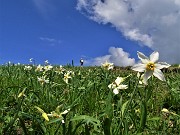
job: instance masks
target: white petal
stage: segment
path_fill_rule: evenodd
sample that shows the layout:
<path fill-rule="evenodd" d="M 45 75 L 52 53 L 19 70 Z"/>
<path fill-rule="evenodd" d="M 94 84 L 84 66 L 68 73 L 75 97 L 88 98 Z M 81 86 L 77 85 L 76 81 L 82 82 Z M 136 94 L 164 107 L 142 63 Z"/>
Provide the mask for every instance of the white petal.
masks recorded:
<path fill-rule="evenodd" d="M 116 85 L 112 83 L 113 84 L 110 84 L 109 83 L 108 88 L 112 89 L 116 88 Z"/>
<path fill-rule="evenodd" d="M 142 53 L 140 52 L 137 53 L 138 57 L 142 62 L 143 63 L 145 64 L 149 62 L 149 58 Z"/>
<path fill-rule="evenodd" d="M 63 125 L 65 122 L 63 119 L 62 121 Z"/>
<path fill-rule="evenodd" d="M 170 65 L 165 62 L 159 62 L 155 64 L 155 68 L 159 69 L 166 68 L 170 67 L 172 65 Z"/>
<path fill-rule="evenodd" d="M 147 79 L 146 81 L 143 79 L 144 75 L 143 73 L 142 75 L 137 78 L 141 77 L 139 81 L 140 84 L 144 84 L 147 85 Z"/>
<path fill-rule="evenodd" d="M 121 85 L 116 88 L 118 89 L 127 89 L 129 87 L 126 85 Z"/>
<path fill-rule="evenodd" d="M 167 113 L 170 113 L 168 109 L 164 108 L 160 111 Z"/>
<path fill-rule="evenodd" d="M 144 72 L 146 68 L 146 64 L 135 64 L 131 69 L 135 71 L 142 72 Z"/>
<path fill-rule="evenodd" d="M 140 82 L 138 83 L 142 85 L 144 83 L 142 81 L 138 81 Z"/>
<path fill-rule="evenodd" d="M 112 88 L 112 84 L 109 84 L 108 87 L 110 90 Z"/>
<path fill-rule="evenodd" d="M 159 53 L 157 52 L 153 52 L 150 56 L 150 61 L 155 63 L 156 62 L 158 61 L 159 57 Z"/>
<path fill-rule="evenodd" d="M 66 110 L 65 111 L 60 114 L 66 114 L 70 111 Z"/>
<path fill-rule="evenodd" d="M 143 80 L 142 79 L 142 83 L 145 85 L 148 85 L 147 81 Z"/>
<path fill-rule="evenodd" d="M 118 94 L 119 92 L 119 91 L 116 87 L 113 91 L 114 94 Z"/>
<path fill-rule="evenodd" d="M 119 85 L 124 81 L 124 78 L 122 77 L 117 77 L 115 81 L 116 84 Z"/>
<path fill-rule="evenodd" d="M 162 81 L 165 81 L 165 78 L 163 74 L 160 69 L 155 69 L 153 75 Z"/>
<path fill-rule="evenodd" d="M 153 72 L 154 71 L 149 70 L 145 72 L 143 77 L 143 81 L 146 85 L 147 84 L 147 80 L 152 76 Z"/>
<path fill-rule="evenodd" d="M 137 74 L 137 78 L 139 78 L 141 76 L 139 72 Z"/>

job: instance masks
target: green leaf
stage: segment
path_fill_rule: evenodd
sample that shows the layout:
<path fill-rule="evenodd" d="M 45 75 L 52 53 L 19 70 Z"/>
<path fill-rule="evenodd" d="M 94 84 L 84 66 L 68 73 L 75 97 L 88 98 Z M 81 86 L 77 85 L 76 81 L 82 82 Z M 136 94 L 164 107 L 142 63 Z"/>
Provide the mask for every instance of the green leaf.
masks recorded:
<path fill-rule="evenodd" d="M 122 106 L 121 111 L 123 117 L 124 113 L 124 112 L 128 103 L 128 101 L 126 101 Z"/>
<path fill-rule="evenodd" d="M 85 115 L 79 115 L 81 116 L 76 116 L 69 121 L 81 121 L 77 127 L 75 128 L 77 128 L 82 124 L 86 123 L 87 124 L 91 123 L 94 127 L 94 130 L 98 132 L 99 132 L 99 131 L 98 127 L 101 126 L 100 123 L 100 121 L 92 117 Z"/>
<path fill-rule="evenodd" d="M 100 124 L 100 121 L 92 117 L 85 115 L 79 115 L 81 116 L 76 116 L 70 120 L 73 121 L 84 120 L 85 123 Z"/>
<path fill-rule="evenodd" d="M 111 135 L 111 126 L 112 120 L 108 118 L 105 118 L 103 125 L 104 133 L 106 135 Z"/>
<path fill-rule="evenodd" d="M 59 118 L 57 118 L 49 121 L 47 124 L 50 124 L 58 122 L 63 120 L 63 118 L 61 117 Z"/>
<path fill-rule="evenodd" d="M 147 119 L 147 121 L 156 121 L 160 120 L 160 117 L 155 117 Z"/>
<path fill-rule="evenodd" d="M 83 87 L 79 87 L 78 90 L 85 90 L 87 88 Z"/>

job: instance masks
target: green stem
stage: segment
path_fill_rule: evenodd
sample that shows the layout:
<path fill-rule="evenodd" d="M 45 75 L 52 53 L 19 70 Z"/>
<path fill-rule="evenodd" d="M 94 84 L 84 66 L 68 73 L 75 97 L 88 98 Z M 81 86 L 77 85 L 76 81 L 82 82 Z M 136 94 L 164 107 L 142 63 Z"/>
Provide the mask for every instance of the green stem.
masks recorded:
<path fill-rule="evenodd" d="M 146 124 L 147 116 L 147 108 L 146 101 L 142 101 L 141 108 L 141 112 L 140 125 L 138 132 L 143 132 L 144 129 Z"/>
<path fill-rule="evenodd" d="M 117 129 L 121 129 L 122 124 L 123 122 L 124 116 L 127 112 L 131 104 L 134 97 L 135 93 L 137 89 L 138 83 L 140 79 L 141 75 L 138 79 L 138 81 L 137 81 L 133 91 L 131 94 L 131 96 L 129 102 L 128 101 L 127 106 L 123 114 L 119 125 L 118 126 L 118 127 L 114 133 L 117 134 Z"/>

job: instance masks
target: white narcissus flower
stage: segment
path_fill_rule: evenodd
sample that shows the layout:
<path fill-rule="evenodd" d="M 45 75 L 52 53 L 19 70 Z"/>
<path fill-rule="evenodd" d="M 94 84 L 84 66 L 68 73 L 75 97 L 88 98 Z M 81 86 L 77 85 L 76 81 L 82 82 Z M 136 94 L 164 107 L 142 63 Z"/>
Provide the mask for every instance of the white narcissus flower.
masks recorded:
<path fill-rule="evenodd" d="M 106 62 L 102 64 L 102 67 L 108 70 L 110 70 L 114 68 L 114 64 L 112 63 L 110 63 L 106 61 Z"/>
<path fill-rule="evenodd" d="M 164 108 L 160 111 L 167 113 L 170 113 L 168 109 Z"/>
<path fill-rule="evenodd" d="M 140 52 L 137 53 L 139 59 L 140 59 L 142 63 L 136 64 L 132 67 L 132 70 L 140 72 L 144 72 L 143 79 L 144 82 L 146 83 L 149 78 L 153 75 L 162 81 L 165 81 L 165 78 L 161 70 L 159 69 L 166 68 L 170 67 L 170 65 L 165 62 L 157 62 L 159 58 L 159 53 L 157 52 L 153 52 L 150 56 L 150 58 L 149 58 L 142 53 Z"/>
<path fill-rule="evenodd" d="M 46 65 L 45 67 L 44 65 L 44 70 L 47 71 L 51 70 L 51 69 L 54 67 L 50 65 Z"/>
<path fill-rule="evenodd" d="M 49 117 L 62 118 L 63 118 L 62 115 L 66 114 L 71 110 L 69 109 L 68 109 L 60 113 L 61 112 L 57 111 L 59 112 L 53 111 L 49 114 L 48 115 L 45 111 L 44 113 L 44 109 L 43 111 L 40 107 L 36 106 L 34 107 L 41 113 L 43 118 L 47 121 L 49 121 Z M 63 120 L 62 121 L 63 123 Z"/>
<path fill-rule="evenodd" d="M 125 79 L 122 77 L 117 77 L 115 81 L 107 86 L 111 89 L 113 89 L 113 93 L 116 94 L 118 94 L 120 89 L 126 89 L 129 87 L 127 85 L 123 85 L 122 83 Z"/>
<path fill-rule="evenodd" d="M 45 78 L 47 77 L 43 76 L 41 77 L 37 77 L 39 82 L 43 85 L 43 84 L 48 83 L 49 83 L 49 80 Z"/>
<path fill-rule="evenodd" d="M 36 67 L 35 71 L 43 71 L 43 66 L 40 65 L 40 64 Z"/>
<path fill-rule="evenodd" d="M 33 68 L 30 66 L 26 66 L 25 65 L 24 70 L 31 70 Z"/>
<path fill-rule="evenodd" d="M 58 67 L 56 67 L 55 72 L 59 74 L 63 74 L 63 73 L 65 70 L 63 66 L 61 64 L 58 69 Z"/>
<path fill-rule="evenodd" d="M 58 113 L 54 111 L 49 114 L 47 114 L 48 116 L 53 117 L 63 117 L 61 116 L 66 114 L 71 110 L 69 109 L 67 110 L 66 110 L 60 113 Z"/>
<path fill-rule="evenodd" d="M 61 113 L 62 114 L 66 114 L 71 110 L 69 109 L 66 110 Z"/>
<path fill-rule="evenodd" d="M 119 95 L 119 91 L 116 87 L 114 90 L 113 88 L 113 93 L 117 95 L 118 93 Z"/>
<path fill-rule="evenodd" d="M 63 119 L 62 121 L 63 125 L 65 122 Z"/>
<path fill-rule="evenodd" d="M 64 74 L 64 78 L 63 78 L 66 83 L 68 84 L 69 80 L 69 79 L 73 78 L 71 76 L 71 72 L 68 72 Z"/>
<path fill-rule="evenodd" d="M 144 74 L 140 74 L 138 71 L 137 76 L 139 79 L 139 84 L 142 85 L 147 85 L 147 81 L 146 83 L 143 78 L 144 76 Z"/>

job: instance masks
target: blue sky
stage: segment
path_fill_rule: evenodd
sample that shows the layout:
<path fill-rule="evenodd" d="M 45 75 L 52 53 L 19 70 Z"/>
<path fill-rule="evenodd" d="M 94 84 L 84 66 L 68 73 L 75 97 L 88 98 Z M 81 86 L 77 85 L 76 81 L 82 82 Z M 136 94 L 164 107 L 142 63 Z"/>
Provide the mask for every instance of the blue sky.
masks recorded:
<path fill-rule="evenodd" d="M 126 66 L 126 60 L 131 66 L 137 59 L 136 52 L 140 51 L 148 55 L 154 50 L 162 50 L 155 46 L 156 42 L 154 39 L 159 36 L 152 36 L 155 32 L 144 31 L 139 24 L 130 24 L 132 27 L 131 31 L 127 31 L 124 27 L 115 23 L 113 18 L 108 19 L 106 15 L 101 14 L 99 10 L 103 6 L 97 7 L 93 7 L 91 3 L 86 0 L 13 0 L 0 0 L 0 64 L 10 61 L 16 63 L 29 63 L 29 59 L 32 58 L 38 63 L 43 63 L 46 59 L 52 64 L 60 64 L 64 65 L 74 60 L 75 65 L 79 65 L 79 60 L 82 56 L 86 61 L 86 65 L 98 65 L 106 60 L 113 62 L 120 66 Z M 109 5 L 108 1 L 104 4 L 107 8 L 102 9 L 102 11 L 106 11 Z M 128 25 L 129 20 L 118 20 L 121 22 L 125 21 Z M 112 0 L 112 3 L 118 1 L 116 0 Z M 118 60 L 123 62 L 119 64 Z M 151 29 L 156 29 L 153 27 L 151 26 Z M 111 10 L 117 10 L 112 8 Z"/>

